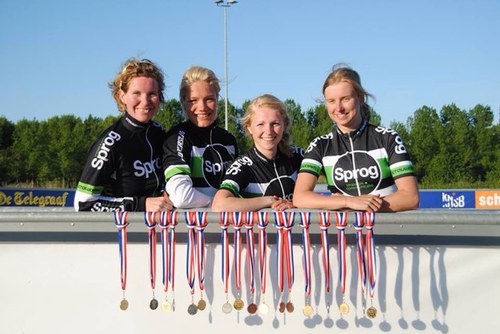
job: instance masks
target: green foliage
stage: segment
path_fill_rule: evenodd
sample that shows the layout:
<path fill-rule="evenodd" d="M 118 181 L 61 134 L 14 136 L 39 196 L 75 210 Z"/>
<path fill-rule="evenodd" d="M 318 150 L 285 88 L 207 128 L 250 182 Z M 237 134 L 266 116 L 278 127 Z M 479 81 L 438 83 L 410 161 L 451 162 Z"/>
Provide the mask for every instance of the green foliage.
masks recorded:
<path fill-rule="evenodd" d="M 424 106 L 416 110 L 406 123 L 391 122 L 389 127 L 397 131 L 405 143 L 415 165 L 419 184 L 422 189 L 431 188 L 500 188 L 500 124 L 494 124 L 494 114 L 489 106 L 477 105 L 469 110 L 462 110 L 453 104 L 443 106 L 439 112 L 432 108 Z M 122 114 L 117 114 L 101 119 L 90 115 L 84 120 L 71 115 L 56 116 L 44 121 L 22 119 L 15 124 L 0 116 L 0 184 L 5 186 L 11 184 L 52 185 L 60 187 L 74 187 L 77 182 L 89 148 L 97 136 L 114 122 Z M 292 143 L 305 149 L 313 138 L 331 132 L 335 126 L 322 103 L 303 112 L 300 106 L 291 99 L 285 101 L 292 124 L 290 131 Z M 252 142 L 241 125 L 241 118 L 249 102 L 247 99 L 240 108 L 228 103 L 228 117 L 229 131 L 235 135 L 241 153 L 251 147 Z M 172 99 L 164 103 L 155 118 L 167 130 L 185 119 L 184 113 L 178 100 Z M 224 127 L 225 123 L 224 100 L 219 101 L 218 125 Z M 382 117 L 372 108 L 370 124 L 383 125 Z"/>

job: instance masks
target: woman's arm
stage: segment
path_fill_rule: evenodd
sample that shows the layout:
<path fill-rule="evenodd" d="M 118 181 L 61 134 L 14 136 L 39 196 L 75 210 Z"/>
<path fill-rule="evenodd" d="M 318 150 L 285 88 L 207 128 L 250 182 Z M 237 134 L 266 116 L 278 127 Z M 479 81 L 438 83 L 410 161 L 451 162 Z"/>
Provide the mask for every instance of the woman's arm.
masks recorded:
<path fill-rule="evenodd" d="M 394 180 L 397 187 L 397 191 L 383 198 L 383 204 L 381 210 L 382 211 L 392 212 L 408 210 L 417 209 L 419 205 L 419 193 L 416 178 L 413 176 L 406 176 Z"/>
<path fill-rule="evenodd" d="M 266 196 L 250 198 L 243 198 L 235 197 L 233 193 L 226 189 L 219 189 L 216 193 L 212 203 L 212 211 L 219 212 L 223 211 L 230 212 L 253 211 L 257 211 L 264 208 L 270 208 L 275 201 L 277 201 L 277 198 L 270 196 Z"/>

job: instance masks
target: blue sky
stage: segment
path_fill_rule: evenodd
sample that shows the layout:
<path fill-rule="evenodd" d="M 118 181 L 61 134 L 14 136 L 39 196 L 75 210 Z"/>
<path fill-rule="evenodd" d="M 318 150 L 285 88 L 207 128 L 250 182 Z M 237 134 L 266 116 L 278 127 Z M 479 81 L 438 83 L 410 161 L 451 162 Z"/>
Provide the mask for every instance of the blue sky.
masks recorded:
<path fill-rule="evenodd" d="M 416 110 L 426 104 L 439 110 L 446 104 L 455 103 L 460 109 L 468 109 L 478 104 L 488 105 L 493 109 L 497 122 L 500 108 L 500 0 L 425 0 L 415 1 L 393 0 L 314 1 L 272 0 L 241 0 L 228 10 L 229 101 L 237 106 L 259 94 L 270 93 L 282 99 L 292 98 L 305 110 L 316 105 L 325 78 L 334 64 L 340 62 L 348 63 L 360 73 L 365 88 L 377 98 L 370 103 L 381 116 L 384 126 L 393 121 L 405 122 Z M 212 0 L 182 0 L 118 1 L 96 0 L 77 1 L 59 0 L 0 0 L 0 114 L 14 123 L 23 118 L 42 120 L 58 115 L 72 114 L 85 118 L 89 115 L 101 117 L 118 113 L 107 85 L 119 70 L 122 63 L 129 57 L 147 58 L 159 63 L 166 75 L 166 98 L 178 98 L 179 82 L 184 71 L 191 65 L 201 65 L 213 69 L 220 79 L 224 79 L 223 9 L 216 6 Z"/>

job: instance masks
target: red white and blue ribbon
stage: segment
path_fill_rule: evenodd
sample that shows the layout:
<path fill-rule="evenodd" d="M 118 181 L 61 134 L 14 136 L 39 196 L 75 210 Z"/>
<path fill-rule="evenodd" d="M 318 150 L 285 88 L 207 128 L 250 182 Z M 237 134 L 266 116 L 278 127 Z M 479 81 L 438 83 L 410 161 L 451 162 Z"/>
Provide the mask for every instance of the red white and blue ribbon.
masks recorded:
<path fill-rule="evenodd" d="M 241 281 L 241 262 L 242 244 L 241 229 L 244 223 L 244 215 L 240 212 L 232 212 L 232 222 L 234 230 L 234 263 L 235 283 L 237 292 L 240 297 Z"/>
<path fill-rule="evenodd" d="M 176 245 L 175 228 L 177 224 L 177 211 L 162 211 L 160 214 L 160 222 L 159 224 L 161 231 L 162 259 L 162 280 L 165 293 L 168 293 L 169 283 L 174 293 L 175 285 L 175 249 Z"/>
<path fill-rule="evenodd" d="M 224 285 L 224 290 L 227 296 L 228 291 L 229 279 L 230 268 L 229 263 L 229 243 L 228 228 L 230 224 L 229 215 L 227 212 L 219 212 L 219 223 L 221 230 L 221 242 L 222 252 L 221 250 L 222 256 L 222 269 L 221 273 L 223 285 Z"/>
<path fill-rule="evenodd" d="M 153 291 L 153 297 L 154 293 L 156 278 L 156 224 L 157 226 L 156 217 L 156 212 L 144 212 L 145 224 L 148 230 L 149 257 L 149 263 L 150 281 L 151 287 Z"/>
<path fill-rule="evenodd" d="M 285 273 L 286 270 L 286 278 L 288 290 L 291 291 L 294 281 L 294 262 L 292 242 L 292 228 L 294 224 L 294 212 L 288 212 L 283 211 L 279 212 L 275 212 L 275 220 L 277 231 L 277 262 L 278 266 L 277 270 L 278 276 L 278 285 L 281 295 L 284 289 Z"/>
<path fill-rule="evenodd" d="M 118 231 L 118 240 L 119 248 L 120 264 L 121 282 L 121 286 L 123 293 L 125 293 L 127 281 L 127 232 L 126 228 L 130 224 L 127 222 L 128 212 L 124 211 L 115 211 L 114 214 L 115 225 Z"/>
<path fill-rule="evenodd" d="M 345 293 L 346 277 L 347 266 L 346 265 L 346 240 L 345 229 L 347 225 L 347 212 L 335 212 L 336 220 L 335 224 L 337 229 L 337 237 L 338 253 L 339 277 L 339 282 L 341 286 L 341 291 L 343 297 Z"/>
<path fill-rule="evenodd" d="M 259 244 L 258 252 L 259 264 L 259 269 L 261 289 L 262 296 L 264 296 L 266 291 L 267 269 L 267 233 L 266 229 L 268 224 L 268 212 L 259 211 L 257 214 L 258 222 L 259 236 L 258 234 Z"/>
<path fill-rule="evenodd" d="M 325 279 L 325 292 L 328 293 L 330 292 L 330 265 L 329 250 L 330 248 L 328 234 L 328 230 L 330 226 L 330 212 L 326 211 L 321 211 L 323 212 L 319 212 L 319 225 L 321 232 L 321 236 L 323 259 L 323 264 Z"/>
<path fill-rule="evenodd" d="M 198 273 L 198 279 L 200 291 L 203 295 L 204 288 L 206 259 L 205 252 L 205 238 L 204 231 L 208 223 L 207 218 L 208 212 L 204 211 L 199 211 L 196 215 L 196 221 L 195 219 L 196 229 L 196 253 Z"/>
<path fill-rule="evenodd" d="M 196 234 L 195 230 L 196 224 L 196 212 L 185 212 L 185 218 L 187 230 L 187 244 L 186 269 L 186 273 L 189 286 L 191 290 L 191 294 L 194 295 L 195 287 L 195 270 L 196 248 Z"/>
<path fill-rule="evenodd" d="M 311 292 L 311 272 L 312 268 L 311 263 L 311 248 L 309 228 L 310 226 L 310 212 L 300 212 L 301 217 L 300 226 L 302 229 L 302 235 L 303 257 L 303 266 L 305 285 L 305 296 L 310 298 Z"/>
<path fill-rule="evenodd" d="M 250 291 L 253 301 L 253 296 L 255 292 L 255 246 L 253 226 L 254 226 L 254 212 L 250 211 L 251 212 L 246 212 L 246 218 L 244 223 L 246 230 L 246 235 L 247 257 L 247 272 Z"/>
<path fill-rule="evenodd" d="M 367 279 L 366 270 L 366 262 L 364 240 L 363 236 L 364 220 L 364 212 L 355 212 L 355 222 L 353 226 L 355 230 L 356 238 L 357 261 L 358 265 L 358 270 L 360 279 L 362 295 L 364 299 L 366 288 Z"/>
<path fill-rule="evenodd" d="M 373 229 L 375 224 L 375 212 L 365 212 L 366 241 L 366 257 L 367 263 L 368 275 L 370 286 L 370 297 L 373 299 L 376 282 L 376 258 L 375 241 Z"/>

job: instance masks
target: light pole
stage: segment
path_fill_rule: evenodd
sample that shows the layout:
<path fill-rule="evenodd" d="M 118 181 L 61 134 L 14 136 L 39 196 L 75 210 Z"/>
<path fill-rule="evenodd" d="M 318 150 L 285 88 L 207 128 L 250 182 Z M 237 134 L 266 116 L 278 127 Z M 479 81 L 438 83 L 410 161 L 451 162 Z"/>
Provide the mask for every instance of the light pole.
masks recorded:
<path fill-rule="evenodd" d="M 238 2 L 235 0 L 216 0 L 215 3 L 218 7 L 222 7 L 224 11 L 224 77 L 225 95 L 224 100 L 225 98 L 225 129 L 228 130 L 228 59 L 227 36 L 227 9 Z"/>

